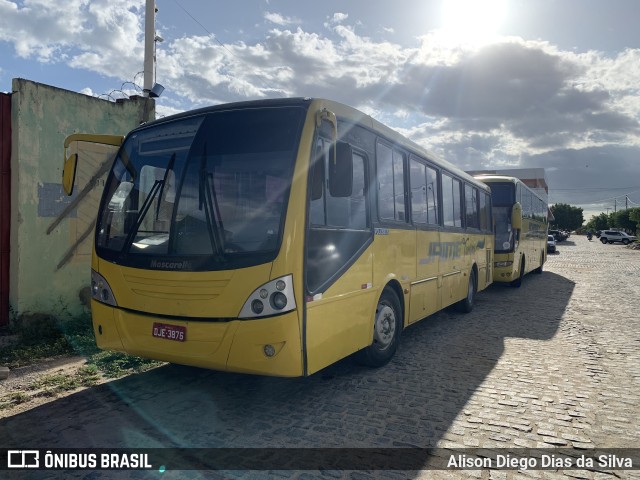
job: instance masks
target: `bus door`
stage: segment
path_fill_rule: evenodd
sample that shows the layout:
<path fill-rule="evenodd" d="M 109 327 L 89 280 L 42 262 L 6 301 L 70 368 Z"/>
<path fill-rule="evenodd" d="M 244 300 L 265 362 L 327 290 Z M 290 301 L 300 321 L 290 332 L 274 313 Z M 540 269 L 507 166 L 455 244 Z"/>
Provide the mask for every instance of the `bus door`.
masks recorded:
<path fill-rule="evenodd" d="M 372 286 L 372 256 L 369 247 L 373 238 L 368 207 L 368 172 L 366 155 L 343 142 L 338 142 L 336 151 L 338 169 L 334 166 L 331 152 L 334 142 L 329 138 L 318 136 L 315 145 L 310 177 L 309 222 L 306 241 L 306 286 L 307 290 L 305 339 L 306 347 L 307 374 L 311 374 L 368 345 L 371 341 L 372 309 L 375 304 Z"/>

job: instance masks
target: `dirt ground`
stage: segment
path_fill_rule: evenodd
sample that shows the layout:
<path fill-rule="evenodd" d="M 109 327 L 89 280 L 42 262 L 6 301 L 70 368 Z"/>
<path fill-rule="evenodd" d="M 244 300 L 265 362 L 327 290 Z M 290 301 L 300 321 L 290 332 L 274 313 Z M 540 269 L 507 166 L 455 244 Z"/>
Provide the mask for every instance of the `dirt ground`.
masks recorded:
<path fill-rule="evenodd" d="M 0 409 L 0 418 L 10 417 L 65 396 L 78 392 L 89 387 L 82 387 L 54 394 L 43 395 L 43 388 L 38 388 L 44 379 L 54 376 L 61 375 L 72 377 L 77 374 L 82 367 L 86 365 L 86 360 L 79 356 L 68 356 L 42 360 L 36 364 L 12 369 L 7 379 L 0 381 L 0 404 L 15 395 L 19 395 L 25 399 L 17 404 Z M 100 377 L 95 384 L 101 384 L 113 380 Z"/>

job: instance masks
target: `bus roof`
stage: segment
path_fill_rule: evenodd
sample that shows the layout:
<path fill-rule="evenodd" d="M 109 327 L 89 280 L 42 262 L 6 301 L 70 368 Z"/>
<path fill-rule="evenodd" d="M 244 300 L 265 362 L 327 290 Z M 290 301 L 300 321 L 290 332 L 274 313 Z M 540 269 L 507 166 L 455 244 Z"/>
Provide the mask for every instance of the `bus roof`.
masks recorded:
<path fill-rule="evenodd" d="M 326 108 L 336 114 L 338 118 L 363 125 L 387 139 L 392 143 L 432 162 L 448 171 L 489 192 L 489 187 L 481 181 L 450 162 L 441 158 L 394 130 L 353 107 L 327 99 L 303 97 L 291 97 L 289 98 L 282 98 L 254 100 L 220 104 L 187 111 L 158 119 L 141 125 L 132 131 L 133 132 L 151 127 L 182 118 L 218 111 L 236 109 L 270 107 L 299 106 L 308 110 L 313 104 L 314 110 Z"/>
<path fill-rule="evenodd" d="M 517 183 L 519 182 L 525 184 L 521 180 L 516 177 L 504 175 L 486 174 L 481 175 L 474 175 L 474 179 L 475 178 L 484 182 L 489 182 L 487 183 L 496 182 L 504 182 Z"/>
<path fill-rule="evenodd" d="M 474 178 L 482 182 L 487 183 L 507 182 L 515 184 L 520 184 L 538 198 L 544 201 L 538 193 L 537 193 L 523 181 L 516 177 L 506 175 L 486 174 L 479 175 L 475 175 Z"/>

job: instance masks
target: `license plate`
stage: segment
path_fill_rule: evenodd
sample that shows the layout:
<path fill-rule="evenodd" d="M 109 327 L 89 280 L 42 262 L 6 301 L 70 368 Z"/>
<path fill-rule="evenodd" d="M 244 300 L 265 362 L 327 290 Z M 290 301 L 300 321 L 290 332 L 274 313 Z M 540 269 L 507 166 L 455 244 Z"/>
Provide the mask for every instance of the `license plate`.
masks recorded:
<path fill-rule="evenodd" d="M 152 334 L 154 337 L 177 341 L 183 342 L 186 341 L 186 327 L 182 326 L 168 324 L 158 323 L 153 323 Z"/>

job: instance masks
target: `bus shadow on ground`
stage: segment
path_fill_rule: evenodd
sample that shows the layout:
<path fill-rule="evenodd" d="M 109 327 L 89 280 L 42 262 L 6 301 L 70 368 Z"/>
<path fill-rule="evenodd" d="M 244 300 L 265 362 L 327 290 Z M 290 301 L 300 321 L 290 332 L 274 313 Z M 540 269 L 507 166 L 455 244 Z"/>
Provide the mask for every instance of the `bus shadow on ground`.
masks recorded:
<path fill-rule="evenodd" d="M 373 370 L 358 365 L 348 358 L 310 377 L 289 379 L 232 374 L 171 365 L 91 388 L 0 421 L 0 446 L 6 448 L 189 448 L 193 447 L 208 448 L 370 448 L 435 447 L 498 362 L 505 349 L 505 339 L 512 337 L 542 341 L 551 339 L 555 335 L 574 288 L 573 281 L 547 271 L 541 275 L 527 275 L 518 290 L 493 286 L 478 295 L 475 311 L 466 315 L 444 310 L 404 330 L 400 349 L 388 366 Z"/>

